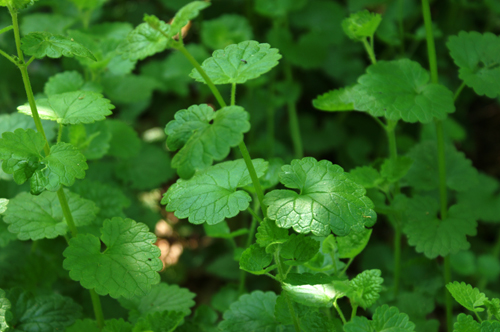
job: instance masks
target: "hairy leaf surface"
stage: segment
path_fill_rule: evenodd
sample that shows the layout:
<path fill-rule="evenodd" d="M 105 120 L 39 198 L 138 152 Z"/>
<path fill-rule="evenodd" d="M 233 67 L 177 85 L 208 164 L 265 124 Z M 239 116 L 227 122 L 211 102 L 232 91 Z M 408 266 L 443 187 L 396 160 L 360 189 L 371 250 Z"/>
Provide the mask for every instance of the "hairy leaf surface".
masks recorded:
<path fill-rule="evenodd" d="M 299 189 L 300 193 L 290 190 L 275 190 L 266 194 L 264 202 L 268 205 L 268 218 L 275 220 L 278 227 L 291 228 L 300 233 L 307 233 L 311 232 L 315 235 L 328 235 L 331 231 L 340 236 L 347 235 L 352 230 L 360 231 L 364 226 L 372 226 L 376 221 L 376 215 L 373 209 L 373 204 L 365 195 L 365 189 L 360 185 L 350 180 L 341 167 L 325 160 L 319 161 L 311 157 L 307 157 L 300 160 L 293 160 L 291 165 L 284 165 L 280 174 L 280 180 L 287 188 Z"/>

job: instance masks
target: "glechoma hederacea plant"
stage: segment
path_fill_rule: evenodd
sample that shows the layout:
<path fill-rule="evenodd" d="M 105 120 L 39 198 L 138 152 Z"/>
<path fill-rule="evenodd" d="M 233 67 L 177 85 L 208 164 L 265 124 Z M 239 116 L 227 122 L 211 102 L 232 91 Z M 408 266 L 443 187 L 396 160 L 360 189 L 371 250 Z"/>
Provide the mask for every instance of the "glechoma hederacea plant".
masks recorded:
<path fill-rule="evenodd" d="M 434 3 L 438 17 L 432 22 L 429 0 L 393 0 L 336 2 L 327 0 L 264 0 L 224 2 L 165 0 L 147 3 L 95 0 L 0 0 L 0 111 L 0 281 L 0 331 L 235 331 L 312 331 L 500 332 L 500 239 L 472 242 L 480 220 L 489 233 L 498 229 L 486 223 L 500 223 L 500 199 L 498 180 L 475 169 L 456 144 L 465 142 L 465 129 L 453 116 L 461 101 L 470 106 L 476 95 L 486 100 L 500 97 L 500 37 L 490 32 L 461 31 L 474 24 L 458 18 L 468 26 L 454 28 L 452 15 L 442 20 L 444 8 L 456 13 L 466 9 L 488 11 L 489 17 L 481 16 L 489 30 L 499 29 L 500 9 L 496 1 Z M 173 241 L 184 241 L 185 252 L 178 264 L 168 263 L 159 248 L 155 227 L 163 217 L 162 224 L 174 229 Z M 116 19 L 139 16 L 126 14 L 128 6 L 145 15 L 137 26 Z M 204 274 L 198 283 L 188 278 L 190 269 Z M 473 314 L 455 311 L 453 299 Z M 303 96 L 321 94 L 312 101 L 315 111 Z M 446 78 L 439 80 L 438 63 Z M 164 19 L 165 7 L 174 19 Z M 153 128 L 158 121 L 165 131 Z M 194 290 L 200 291 L 196 305 Z M 139 137 L 132 124 L 144 134 Z"/>

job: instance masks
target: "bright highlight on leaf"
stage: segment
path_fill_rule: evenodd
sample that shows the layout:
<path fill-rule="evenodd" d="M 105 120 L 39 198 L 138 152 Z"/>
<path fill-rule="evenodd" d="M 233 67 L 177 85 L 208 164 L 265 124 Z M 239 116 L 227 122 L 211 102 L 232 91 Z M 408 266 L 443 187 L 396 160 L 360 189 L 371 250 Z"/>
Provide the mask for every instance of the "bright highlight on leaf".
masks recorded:
<path fill-rule="evenodd" d="M 11 304 L 6 295 L 4 290 L 0 289 L 0 331 L 6 331 L 9 327 L 9 326 L 6 320 L 7 311 L 11 308 Z"/>
<path fill-rule="evenodd" d="M 109 295 L 114 298 L 122 297 L 129 298 L 136 296 L 142 296 L 148 293 L 153 285 L 159 283 L 160 277 L 157 272 L 163 267 L 159 258 L 160 254 L 160 249 L 154 245 L 157 237 L 148 231 L 148 227 L 144 224 L 136 222 L 130 219 L 124 219 L 116 217 L 105 221 L 101 230 L 101 240 L 89 234 L 79 235 L 71 239 L 68 248 L 63 252 L 64 258 L 63 267 L 71 272 L 68 273 L 72 279 L 80 282 L 82 286 L 88 289 L 94 289 L 100 295 Z M 101 252 L 101 241 L 107 246 L 105 250 Z"/>
<path fill-rule="evenodd" d="M 406 122 L 417 122 L 426 123 L 431 122 L 435 118 L 442 120 L 446 117 L 448 113 L 453 113 L 455 109 L 452 92 L 442 85 L 429 83 L 429 74 L 419 63 L 406 59 L 391 61 L 381 61 L 367 68 L 367 73 L 358 79 L 358 84 L 353 89 L 354 109 L 362 111 L 366 111 L 375 116 L 383 116 L 391 120 L 402 120 Z"/>
<path fill-rule="evenodd" d="M 353 98 L 351 93 L 352 87 L 347 87 L 329 91 L 313 100 L 313 106 L 319 110 L 328 111 L 349 111 L 354 110 Z"/>
<path fill-rule="evenodd" d="M 175 215 L 179 218 L 188 218 L 189 222 L 196 224 L 200 224 L 206 222 L 210 225 L 216 224 L 227 218 L 235 217 L 239 212 L 248 208 L 251 198 L 249 194 L 242 190 L 236 190 L 251 183 L 251 179 L 243 159 L 225 162 L 210 167 L 205 170 L 195 174 L 191 179 L 187 180 L 180 179 L 168 189 L 160 203 L 166 204 L 166 211 L 175 211 Z M 252 160 L 258 177 L 262 176 L 267 168 L 268 163 L 261 159 Z"/>
<path fill-rule="evenodd" d="M 238 44 L 230 45 L 223 49 L 214 51 L 211 58 L 209 58 L 202 63 L 202 67 L 214 84 L 229 84 L 233 83 L 240 84 L 244 83 L 248 80 L 254 79 L 266 73 L 278 64 L 278 60 L 282 57 L 278 49 L 273 48 L 268 44 L 255 41 L 245 41 Z M 193 69 L 190 76 L 199 82 L 206 83 L 196 69 Z"/>
<path fill-rule="evenodd" d="M 36 0 L 0 0 L 0 6 L 5 6 L 3 7 L 10 6 L 11 6 L 17 10 L 26 8 L 27 7 L 34 4 Z"/>
<path fill-rule="evenodd" d="M 7 211 L 4 214 L 4 220 L 9 226 L 9 231 L 16 234 L 20 240 L 37 240 L 45 238 L 51 239 L 61 235 L 66 235 L 69 229 L 56 193 L 46 191 L 38 196 L 34 196 L 28 193 L 22 193 L 10 200 Z M 82 198 L 78 195 L 65 190 L 65 194 L 75 223 L 77 227 L 81 226 L 88 225 L 94 220 L 99 209 L 96 206 L 92 201 Z"/>
<path fill-rule="evenodd" d="M 46 56 L 53 58 L 58 58 L 62 56 L 71 57 L 75 56 L 88 58 L 92 60 L 97 61 L 94 55 L 86 48 L 77 42 L 70 38 L 65 36 L 52 34 L 48 32 L 32 32 L 22 38 L 21 43 L 22 42 L 21 48 L 26 55 L 34 56 L 37 58 L 42 58 Z"/>
<path fill-rule="evenodd" d="M 351 14 L 350 16 L 342 21 L 342 27 L 347 36 L 352 39 L 360 41 L 365 38 L 371 38 L 374 34 L 378 27 L 382 19 L 381 15 L 376 13 L 371 13 L 366 10 Z"/>
<path fill-rule="evenodd" d="M 172 159 L 172 167 L 177 169 L 179 176 L 183 178 L 190 178 L 196 170 L 203 170 L 212 164 L 214 160 L 221 160 L 227 157 L 231 147 L 237 146 L 243 139 L 243 133 L 247 132 L 250 128 L 249 117 L 248 113 L 241 107 L 237 106 L 228 106 L 214 112 L 212 108 L 205 104 L 200 105 L 194 105 L 185 110 L 178 111 L 175 115 L 175 120 L 170 121 L 165 128 L 165 132 L 168 136 L 167 141 L 168 149 L 175 150 L 181 149 Z"/>
<path fill-rule="evenodd" d="M 480 307 L 484 305 L 487 298 L 484 293 L 481 293 L 478 288 L 474 288 L 470 285 L 463 282 L 460 283 L 456 281 L 455 282 L 446 284 L 446 287 L 449 291 L 455 300 L 468 310 L 475 312 L 481 312 L 485 309 Z"/>
<path fill-rule="evenodd" d="M 365 189 L 353 181 L 346 175 L 341 167 L 325 160 L 319 161 L 311 157 L 307 157 L 300 160 L 293 160 L 291 165 L 284 165 L 280 174 L 280 181 L 287 187 L 293 189 L 300 189 L 299 193 L 292 190 L 275 190 L 266 194 L 264 202 L 268 205 L 268 218 L 275 220 L 278 227 L 291 228 L 300 233 L 307 233 L 311 232 L 315 235 L 325 236 L 332 232 L 337 235 L 342 236 L 346 235 L 353 231 L 361 231 L 363 227 L 371 227 L 376 221 L 377 215 L 373 210 L 373 203 L 365 195 Z"/>
<path fill-rule="evenodd" d="M 40 118 L 55 121 L 62 124 L 77 124 L 81 123 L 86 124 L 104 120 L 105 117 L 112 114 L 111 110 L 115 108 L 108 99 L 104 98 L 101 94 L 90 91 L 73 91 L 54 95 L 49 95 L 48 99 L 40 99 L 36 101 L 38 111 Z M 17 108 L 20 112 L 28 115 L 32 115 L 30 105 L 22 105 Z"/>
<path fill-rule="evenodd" d="M 488 32 L 481 34 L 474 31 L 468 32 L 462 31 L 456 36 L 451 36 L 446 44 L 455 63 L 459 68 L 459 77 L 465 82 L 467 86 L 472 87 L 478 95 L 485 95 L 490 98 L 495 98 L 500 95 L 500 37 Z"/>
<path fill-rule="evenodd" d="M 424 253 L 428 258 L 432 259 L 438 256 L 445 256 L 451 253 L 456 253 L 460 250 L 467 250 L 470 246 L 467 240 L 467 236 L 476 236 L 476 231 L 477 223 L 470 215 L 466 206 L 456 205 L 451 206 L 446 219 L 441 220 L 437 217 L 438 209 L 438 204 L 434 198 L 429 196 L 416 196 L 408 200 L 408 205 L 406 209 L 407 218 L 403 225 L 403 230 L 408 238 L 408 243 L 412 246 L 416 246 L 416 251 L 420 253 Z"/>

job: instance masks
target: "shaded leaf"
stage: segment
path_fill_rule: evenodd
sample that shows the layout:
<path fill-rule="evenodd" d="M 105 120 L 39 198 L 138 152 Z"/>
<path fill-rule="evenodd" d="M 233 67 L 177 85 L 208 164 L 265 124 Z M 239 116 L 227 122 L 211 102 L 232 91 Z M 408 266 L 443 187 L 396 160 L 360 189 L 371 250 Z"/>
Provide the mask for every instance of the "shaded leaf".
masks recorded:
<path fill-rule="evenodd" d="M 92 60 L 97 61 L 94 55 L 86 48 L 71 38 L 65 36 L 54 34 L 47 32 L 33 32 L 28 34 L 21 39 L 21 48 L 26 55 L 34 56 L 37 58 L 42 58 L 46 56 L 53 58 L 58 58 L 62 56 L 71 57 L 75 56 L 88 58 Z"/>

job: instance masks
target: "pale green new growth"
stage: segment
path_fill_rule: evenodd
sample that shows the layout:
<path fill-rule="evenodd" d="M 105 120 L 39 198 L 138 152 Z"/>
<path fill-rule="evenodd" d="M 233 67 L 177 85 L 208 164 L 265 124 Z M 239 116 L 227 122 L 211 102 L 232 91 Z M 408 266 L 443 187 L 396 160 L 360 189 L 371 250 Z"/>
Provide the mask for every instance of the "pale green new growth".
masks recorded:
<path fill-rule="evenodd" d="M 9 300 L 7 298 L 4 290 L 0 289 L 0 332 L 2 332 L 6 331 L 9 327 L 8 322 L 7 324 L 6 317 L 7 311 L 11 308 L 11 304 Z"/>
<path fill-rule="evenodd" d="M 338 297 L 343 297 L 345 289 L 349 287 L 342 283 L 337 284 L 343 287 L 336 289 L 336 285 L 332 284 L 300 285 L 293 285 L 285 283 L 282 286 L 284 290 L 290 298 L 299 303 L 304 305 L 316 307 L 332 307 L 333 300 Z"/>
<path fill-rule="evenodd" d="M 266 249 L 264 247 L 260 247 L 259 244 L 253 244 L 244 251 L 241 256 L 239 264 L 241 269 L 250 273 L 258 275 L 268 272 L 266 269 L 271 263 L 274 257 L 270 254 L 266 253 Z"/>
<path fill-rule="evenodd" d="M 470 285 L 463 282 L 460 283 L 456 281 L 455 282 L 447 284 L 446 287 L 449 291 L 455 300 L 468 310 L 475 312 L 481 312 L 485 309 L 480 307 L 484 305 L 487 298 L 484 293 L 481 293 L 478 288 L 474 288 Z"/>
<path fill-rule="evenodd" d="M 381 61 L 367 68 L 367 73 L 358 79 L 358 85 L 354 86 L 352 93 L 355 110 L 366 111 L 375 116 L 383 116 L 391 120 L 402 120 L 406 122 L 414 122 L 429 123 L 435 118 L 442 120 L 446 118 L 447 114 L 455 111 L 453 100 L 453 93 L 440 84 L 429 83 L 429 74 L 419 63 L 406 59 L 391 61 Z"/>
<path fill-rule="evenodd" d="M 361 40 L 365 38 L 373 37 L 374 34 L 382 20 L 381 14 L 375 13 L 371 13 L 366 10 L 351 14 L 350 16 L 342 21 L 342 27 L 347 36 L 352 39 L 357 41 Z"/>
<path fill-rule="evenodd" d="M 343 236 L 354 230 L 359 232 L 364 226 L 371 227 L 376 221 L 377 216 L 373 209 L 373 203 L 365 195 L 365 189 L 350 179 L 341 167 L 325 160 L 319 161 L 311 157 L 307 157 L 300 160 L 293 160 L 291 165 L 284 165 L 280 174 L 280 181 L 287 187 L 293 189 L 299 189 L 300 193 L 290 190 L 275 190 L 266 194 L 264 202 L 268 205 L 268 218 L 275 220 L 278 227 L 291 228 L 300 233 L 307 233 L 311 232 L 315 235 L 325 236 L 332 232 L 339 236 Z"/>
<path fill-rule="evenodd" d="M 48 32 L 32 32 L 22 38 L 21 42 L 22 42 L 21 48 L 26 55 L 34 56 L 37 58 L 42 58 L 46 56 L 53 58 L 58 58 L 62 56 L 71 57 L 75 56 L 88 58 L 92 60 L 97 61 L 94 55 L 86 48 L 71 38 L 65 36 L 52 34 Z"/>
<path fill-rule="evenodd" d="M 49 95 L 48 99 L 40 99 L 36 101 L 38 111 L 40 118 L 55 121 L 62 124 L 77 124 L 82 123 L 86 124 L 104 120 L 105 117 L 112 114 L 111 110 L 115 108 L 108 99 L 104 98 L 101 94 L 90 91 L 72 91 L 54 95 Z M 30 105 L 22 105 L 17 108 L 20 112 L 28 115 L 32 115 Z"/>
<path fill-rule="evenodd" d="M 160 249 L 154 245 L 157 237 L 148 231 L 148 227 L 144 224 L 136 222 L 130 219 L 114 218 L 105 221 L 101 230 L 102 235 L 100 240 L 95 236 L 88 234 L 81 234 L 71 239 L 68 248 L 63 252 L 64 258 L 63 267 L 71 272 L 68 273 L 72 279 L 80 282 L 82 286 L 88 289 L 94 289 L 100 295 L 109 295 L 114 298 L 122 297 L 129 298 L 136 296 L 142 296 L 148 293 L 153 285 L 160 281 L 160 277 L 157 272 L 163 267 L 160 258 Z M 105 250 L 101 252 L 101 241 L 107 246 Z"/>
<path fill-rule="evenodd" d="M 369 241 L 373 229 L 368 229 L 364 228 L 361 232 L 352 232 L 345 236 L 336 238 L 338 245 L 338 250 L 339 258 L 353 258 L 360 254 L 365 248 Z"/>
<path fill-rule="evenodd" d="M 56 193 L 46 191 L 38 196 L 34 196 L 27 193 L 22 193 L 10 200 L 8 208 L 4 214 L 4 221 L 9 225 L 9 232 L 16 233 L 19 240 L 37 240 L 45 238 L 51 239 L 61 235 L 65 235 L 68 231 L 68 227 Z M 96 206 L 92 201 L 82 198 L 78 195 L 65 190 L 65 194 L 76 226 L 82 226 L 90 224 L 94 219 L 99 209 Z"/>
<path fill-rule="evenodd" d="M 366 309 L 372 305 L 377 301 L 380 296 L 380 292 L 382 289 L 382 284 L 384 280 L 381 276 L 381 271 L 377 269 L 371 270 L 366 270 L 359 274 L 353 279 L 350 282 L 350 290 L 347 295 L 351 301 L 362 307 Z"/>
<path fill-rule="evenodd" d="M 207 59 L 202 63 L 202 67 L 214 84 L 229 84 L 233 83 L 240 84 L 244 83 L 248 80 L 254 79 L 266 73 L 278 64 L 278 60 L 282 57 L 278 49 L 271 48 L 269 44 L 263 43 L 259 43 L 256 41 L 245 41 L 238 44 L 233 44 L 228 46 L 222 50 L 217 50 L 213 52 L 212 57 Z M 205 81 L 195 68 L 189 75 L 199 82 L 205 83 Z"/>
<path fill-rule="evenodd" d="M 347 87 L 329 91 L 329 92 L 319 96 L 313 100 L 313 106 L 319 110 L 328 111 L 349 111 L 354 110 L 353 97 L 351 93 L 352 87 Z"/>
<path fill-rule="evenodd" d="M 196 170 L 203 170 L 212 164 L 214 160 L 218 161 L 226 158 L 230 151 L 230 148 L 238 145 L 243 139 L 243 133 L 247 132 L 250 128 L 249 117 L 248 113 L 241 107 L 237 106 L 231 106 L 225 107 L 216 112 L 211 107 L 206 104 L 190 106 L 186 111 L 186 109 L 178 111 L 175 115 L 175 120 L 170 121 L 165 128 L 165 132 L 168 136 L 167 140 L 167 144 L 170 150 L 181 150 L 172 158 L 172 167 L 177 169 L 179 176 L 186 179 L 191 177 Z"/>
<path fill-rule="evenodd" d="M 408 332 L 415 332 L 415 324 L 410 321 L 408 315 L 404 313 L 400 313 L 396 307 L 389 307 L 388 305 L 384 305 L 376 309 L 371 321 L 364 317 L 355 316 L 353 320 L 344 325 L 344 332 L 366 332 L 370 331 L 383 332 L 387 331 Z"/>
<path fill-rule="evenodd" d="M 438 256 L 445 256 L 451 253 L 456 253 L 460 250 L 467 250 L 470 246 L 467 240 L 467 236 L 475 236 L 477 224 L 475 220 L 470 215 L 466 206 L 454 205 L 449 209 L 447 219 L 441 220 L 437 217 L 438 209 L 438 204 L 434 197 L 428 196 L 416 196 L 408 200 L 408 205 L 406 209 L 406 220 L 403 224 L 403 231 L 407 235 L 409 244 L 416 247 L 417 252 L 424 253 L 427 257 L 432 259 Z"/>
<path fill-rule="evenodd" d="M 481 34 L 474 31 L 468 32 L 462 31 L 456 36 L 451 36 L 446 44 L 455 63 L 459 68 L 459 77 L 479 95 L 485 95 L 490 98 L 495 98 L 500 95 L 500 37 L 488 32 Z"/>
<path fill-rule="evenodd" d="M 218 327 L 225 332 L 240 332 L 263 331 L 276 331 L 279 327 L 280 323 L 276 319 L 274 315 L 274 311 L 277 297 L 275 293 L 269 292 L 254 291 L 252 293 L 243 295 L 235 302 L 231 304 L 230 309 L 225 312 L 223 316 L 223 320 Z"/>
<path fill-rule="evenodd" d="M 183 316 L 191 314 L 190 308 L 195 305 L 193 299 L 196 295 L 185 288 L 181 288 L 177 285 L 169 285 L 165 283 L 161 283 L 152 286 L 150 291 L 143 295 L 130 298 L 131 299 L 121 298 L 119 300 L 120 304 L 125 308 L 129 310 L 129 319 L 131 322 L 135 322 L 141 318 L 145 318 L 149 314 L 166 311 L 178 311 L 183 313 Z"/>
<path fill-rule="evenodd" d="M 184 180 L 180 179 L 173 185 L 169 189 L 165 194 L 161 202 L 166 205 L 166 211 L 175 211 L 175 215 L 179 218 L 188 218 L 189 222 L 196 224 L 200 224 L 206 222 L 212 225 L 220 222 L 227 218 L 235 217 L 239 212 L 248 208 L 251 198 L 249 194 L 242 190 L 235 190 L 241 188 L 251 183 L 251 179 L 249 175 L 248 170 L 243 159 L 238 160 L 225 162 L 212 166 L 201 172 L 197 173 L 189 180 Z M 252 160 L 258 177 L 262 176 L 267 168 L 268 163 L 261 159 Z"/>

